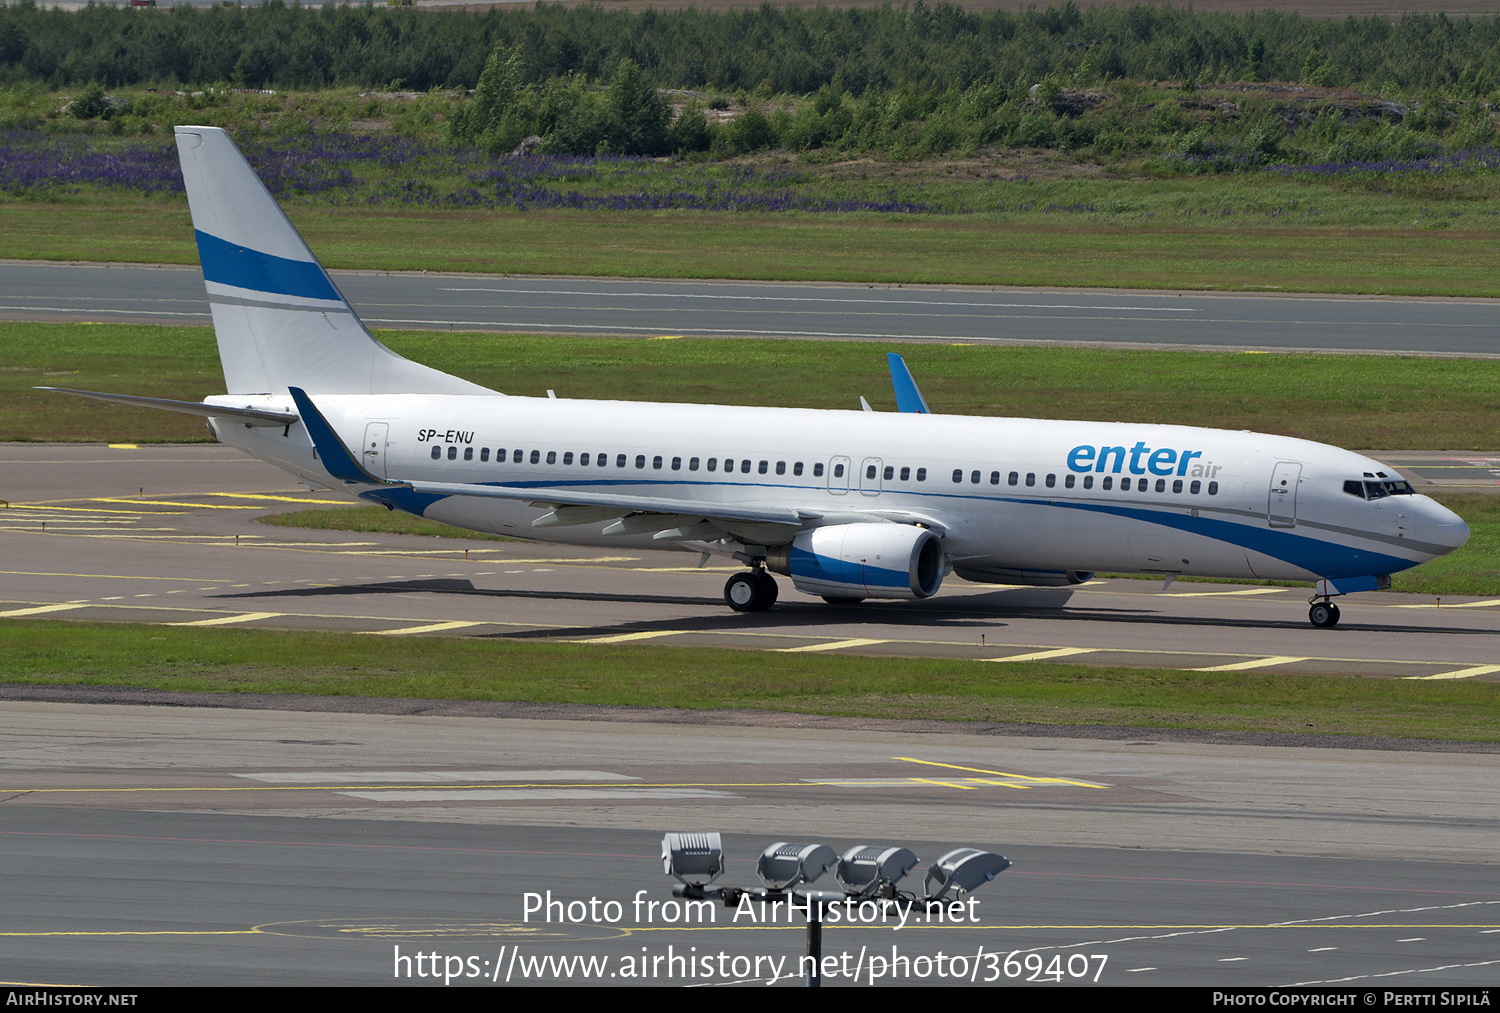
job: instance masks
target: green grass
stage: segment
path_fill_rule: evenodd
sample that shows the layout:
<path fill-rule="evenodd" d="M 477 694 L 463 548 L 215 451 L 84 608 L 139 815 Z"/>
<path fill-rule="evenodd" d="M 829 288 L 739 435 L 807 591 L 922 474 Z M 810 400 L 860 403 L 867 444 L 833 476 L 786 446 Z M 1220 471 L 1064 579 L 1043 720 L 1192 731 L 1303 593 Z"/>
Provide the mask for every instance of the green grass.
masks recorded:
<path fill-rule="evenodd" d="M 281 527 L 373 533 L 407 534 L 416 536 L 501 541 L 515 541 L 506 537 L 475 532 L 378 506 L 336 506 L 313 508 L 259 518 L 260 522 Z"/>
<path fill-rule="evenodd" d="M 864 394 L 878 410 L 894 408 L 884 355 L 891 350 L 905 354 L 929 403 L 942 413 L 1177 424 L 1279 433 L 1354 448 L 1453 450 L 1492 449 L 1500 403 L 1500 361 L 1449 358 L 1095 349 L 983 345 L 680 339 L 671 341 L 390 330 L 380 338 L 405 356 L 508 393 L 540 396 L 550 387 L 565 397 L 853 409 Z M 223 390 L 214 339 L 208 327 L 0 323 L 0 440 L 173 441 L 209 439 L 200 419 L 32 391 L 36 384 L 195 400 Z"/>
<path fill-rule="evenodd" d="M 0 620 L 0 682 L 147 687 L 160 690 L 554 702 L 694 708 L 743 708 L 862 717 L 1116 725 L 1434 738 L 1465 741 L 1500 741 L 1500 684 L 1471 681 L 1440 682 L 1248 673 L 1205 673 L 1024 663 L 997 667 L 970 661 L 794 655 L 695 648 L 563 645 L 474 639 L 373 638 L 342 634 L 178 629 L 160 626 Z"/>
<path fill-rule="evenodd" d="M 1272 290 L 1400 295 L 1500 296 L 1500 272 L 1492 253 L 1500 233 L 1488 199 L 1452 221 L 1401 203 L 1384 210 L 1352 204 L 1346 212 L 1289 222 L 1260 211 L 1274 193 L 1221 193 L 1246 183 L 1218 179 L 1181 181 L 1148 200 L 1118 200 L 1119 214 L 1016 213 L 952 216 L 859 214 L 655 212 L 370 210 L 289 205 L 288 212 L 324 265 L 330 268 L 536 274 L 1230 290 Z M 0 258 L 196 264 L 197 256 L 184 200 L 123 197 L 80 204 L 0 201 Z M 1081 197 L 1059 183 L 1026 198 L 1036 207 Z M 1213 209 L 1230 202 L 1245 209 L 1243 217 L 1223 220 Z"/>

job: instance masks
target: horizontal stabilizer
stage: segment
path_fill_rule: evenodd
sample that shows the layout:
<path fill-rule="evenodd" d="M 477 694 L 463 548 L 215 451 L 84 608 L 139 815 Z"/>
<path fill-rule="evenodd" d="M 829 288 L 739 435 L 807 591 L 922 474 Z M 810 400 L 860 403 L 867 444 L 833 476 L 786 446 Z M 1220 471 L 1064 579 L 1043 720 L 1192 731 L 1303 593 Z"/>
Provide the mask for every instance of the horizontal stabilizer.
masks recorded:
<path fill-rule="evenodd" d="M 297 414 L 250 408 L 235 408 L 203 403 L 86 391 L 71 389 L 39 386 L 33 389 L 69 394 L 101 401 L 170 411 L 210 418 L 234 418 L 249 426 L 284 427 L 300 420 Z"/>

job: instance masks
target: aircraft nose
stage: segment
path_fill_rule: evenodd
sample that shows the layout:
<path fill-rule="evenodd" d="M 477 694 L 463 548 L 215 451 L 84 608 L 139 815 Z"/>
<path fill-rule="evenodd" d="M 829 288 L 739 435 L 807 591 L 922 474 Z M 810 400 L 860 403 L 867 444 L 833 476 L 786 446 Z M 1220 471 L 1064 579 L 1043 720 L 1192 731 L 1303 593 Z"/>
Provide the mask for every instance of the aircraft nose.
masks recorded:
<path fill-rule="evenodd" d="M 1444 547 L 1445 551 L 1451 552 L 1465 545 L 1470 536 L 1470 529 L 1464 520 L 1451 510 L 1429 499 L 1423 511 L 1424 540 Z"/>

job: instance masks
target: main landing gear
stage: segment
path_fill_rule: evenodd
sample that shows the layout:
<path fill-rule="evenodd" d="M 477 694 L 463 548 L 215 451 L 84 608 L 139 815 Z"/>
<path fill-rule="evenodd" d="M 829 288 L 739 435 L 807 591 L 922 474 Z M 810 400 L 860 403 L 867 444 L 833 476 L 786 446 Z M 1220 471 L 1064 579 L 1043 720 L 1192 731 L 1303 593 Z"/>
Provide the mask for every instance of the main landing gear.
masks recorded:
<path fill-rule="evenodd" d="M 1325 596 L 1321 601 L 1315 598 L 1310 601 L 1309 620 L 1314 627 L 1321 629 L 1332 628 L 1338 624 L 1340 617 L 1340 609 Z"/>
<path fill-rule="evenodd" d="M 740 612 L 760 612 L 768 610 L 776 603 L 778 596 L 778 586 L 776 580 L 762 568 L 758 566 L 749 571 L 737 573 L 731 576 L 725 585 L 724 596 L 726 603 L 734 610 Z"/>

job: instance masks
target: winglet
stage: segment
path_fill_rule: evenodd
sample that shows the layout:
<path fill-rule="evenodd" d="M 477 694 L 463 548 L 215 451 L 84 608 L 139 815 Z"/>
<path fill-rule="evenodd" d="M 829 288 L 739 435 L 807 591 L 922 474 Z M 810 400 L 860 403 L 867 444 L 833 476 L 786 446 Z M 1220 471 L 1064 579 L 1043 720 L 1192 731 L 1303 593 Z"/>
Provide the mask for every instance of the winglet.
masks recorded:
<path fill-rule="evenodd" d="M 931 414 L 931 410 L 923 397 L 902 356 L 895 353 L 888 353 L 888 363 L 895 395 L 899 412 Z"/>
<path fill-rule="evenodd" d="M 371 474 L 361 466 L 302 388 L 289 386 L 288 391 L 297 407 L 302 422 L 313 441 L 319 460 L 330 475 L 347 483 L 383 486 L 391 484 Z"/>

